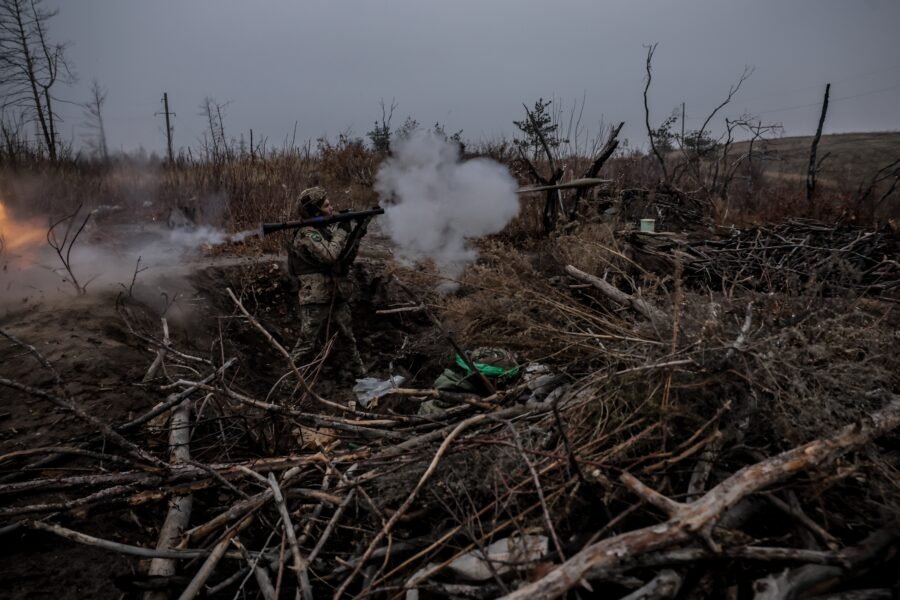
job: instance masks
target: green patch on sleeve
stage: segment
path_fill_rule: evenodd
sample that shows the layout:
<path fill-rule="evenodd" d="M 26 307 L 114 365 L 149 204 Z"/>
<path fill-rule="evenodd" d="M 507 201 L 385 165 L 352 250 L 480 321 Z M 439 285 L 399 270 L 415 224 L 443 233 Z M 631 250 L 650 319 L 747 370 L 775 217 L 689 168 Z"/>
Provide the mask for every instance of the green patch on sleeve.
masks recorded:
<path fill-rule="evenodd" d="M 323 240 L 322 236 L 318 232 L 314 231 L 307 234 L 307 237 L 312 240 L 316 242 L 320 242 Z"/>

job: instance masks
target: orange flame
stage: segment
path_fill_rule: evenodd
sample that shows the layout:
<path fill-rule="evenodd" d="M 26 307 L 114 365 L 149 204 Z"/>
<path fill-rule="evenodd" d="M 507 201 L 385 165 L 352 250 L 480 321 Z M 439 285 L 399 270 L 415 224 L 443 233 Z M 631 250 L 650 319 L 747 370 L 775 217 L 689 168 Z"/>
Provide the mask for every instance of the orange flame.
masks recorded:
<path fill-rule="evenodd" d="M 46 241 L 46 227 L 41 227 L 34 223 L 21 220 L 14 220 L 4 204 L 0 201 L 0 248 L 8 250 L 26 250 Z"/>

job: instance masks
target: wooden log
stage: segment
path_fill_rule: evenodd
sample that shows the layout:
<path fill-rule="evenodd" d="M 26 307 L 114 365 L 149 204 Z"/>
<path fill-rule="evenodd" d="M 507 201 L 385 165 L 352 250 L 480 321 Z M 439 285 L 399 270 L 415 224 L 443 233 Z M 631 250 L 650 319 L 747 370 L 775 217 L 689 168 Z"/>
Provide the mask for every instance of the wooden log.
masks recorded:
<path fill-rule="evenodd" d="M 184 495 L 177 495 L 172 499 L 165 519 L 159 533 L 157 549 L 168 549 L 174 547 L 182 533 L 189 525 L 193 502 L 193 495 L 189 493 Z M 191 413 L 191 401 L 186 397 L 171 415 L 169 441 L 171 452 L 171 463 L 175 464 L 190 461 Z M 165 558 L 156 558 L 151 561 L 148 571 L 148 577 L 170 577 L 176 574 L 176 564 L 174 560 Z M 144 594 L 144 600 L 168 600 L 168 594 L 163 591 L 151 591 Z"/>
<path fill-rule="evenodd" d="M 667 329 L 671 320 L 666 313 L 644 300 L 623 292 L 614 286 L 599 278 L 584 272 L 571 265 L 567 265 L 565 269 L 568 274 L 575 278 L 591 284 L 608 297 L 618 303 L 631 308 L 652 322 L 658 329 Z"/>
<path fill-rule="evenodd" d="M 282 526 L 286 535 L 290 547 L 293 560 L 293 566 L 302 594 L 304 600 L 313 600 L 312 591 L 309 578 L 307 561 L 301 555 L 297 541 L 295 530 L 281 490 L 273 474 L 269 473 L 268 478 L 268 482 L 273 492 L 273 496 L 282 519 Z"/>

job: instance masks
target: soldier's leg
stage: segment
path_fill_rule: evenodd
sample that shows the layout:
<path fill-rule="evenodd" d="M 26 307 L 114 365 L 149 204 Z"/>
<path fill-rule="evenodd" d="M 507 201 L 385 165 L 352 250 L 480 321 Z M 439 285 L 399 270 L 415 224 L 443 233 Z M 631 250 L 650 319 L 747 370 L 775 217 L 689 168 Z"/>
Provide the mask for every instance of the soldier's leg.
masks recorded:
<path fill-rule="evenodd" d="M 331 318 L 334 325 L 337 329 L 343 339 L 344 346 L 349 355 L 350 361 L 348 365 L 348 370 L 356 377 L 362 377 L 365 373 L 365 367 L 359 353 L 355 336 L 353 332 L 352 323 L 352 317 L 349 304 L 346 302 L 337 302 L 334 307 Z"/>
<path fill-rule="evenodd" d="M 300 331 L 296 342 L 291 352 L 291 360 L 299 366 L 312 360 L 317 346 L 319 336 L 328 319 L 329 305 L 317 304 L 300 305 Z"/>

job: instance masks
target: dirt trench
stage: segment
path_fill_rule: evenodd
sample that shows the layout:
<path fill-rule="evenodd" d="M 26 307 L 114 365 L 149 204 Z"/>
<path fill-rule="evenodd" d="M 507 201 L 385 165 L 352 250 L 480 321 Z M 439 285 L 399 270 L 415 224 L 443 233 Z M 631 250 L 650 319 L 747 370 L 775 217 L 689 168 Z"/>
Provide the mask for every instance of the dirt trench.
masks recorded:
<path fill-rule="evenodd" d="M 217 254 L 183 264 L 180 269 L 134 286 L 91 290 L 83 296 L 65 293 L 60 296 L 33 295 L 0 313 L 0 331 L 13 337 L 0 339 L 0 376 L 18 384 L 68 396 L 88 413 L 115 427 L 146 411 L 165 398 L 164 382 L 194 375 L 171 365 L 148 381 L 143 381 L 162 341 L 162 320 L 165 316 L 173 346 L 184 353 L 221 362 L 221 356 L 238 357 L 241 384 L 246 392 L 265 397 L 289 368 L 283 358 L 263 336 L 240 317 L 226 290 L 231 288 L 274 339 L 289 349 L 294 343 L 299 321 L 294 292 L 281 257 L 270 255 L 252 258 Z M 49 534 L 21 530 L 5 534 L 0 555 L 0 598 L 138 598 L 141 594 L 127 582 L 144 568 L 140 560 L 69 542 Z M 360 353 L 373 376 L 401 373 L 414 385 L 427 384 L 439 370 L 443 351 L 429 321 L 420 314 L 376 315 L 375 310 L 401 300 L 398 290 L 389 286 L 381 270 L 388 252 L 383 239 L 367 243 L 352 273 L 360 293 L 352 308 Z M 0 457 L 55 445 L 82 445 L 102 452 L 96 429 L 52 402 L 25 391 L 0 387 Z M 165 506 L 159 505 L 114 512 L 77 523 L 86 534 L 142 546 L 162 522 Z M 316 391 L 340 403 L 353 399 L 351 384 L 340 378 L 341 347 L 316 377 Z M 86 462 L 66 460 L 64 467 L 38 453 L 30 464 L 45 478 L 95 472 Z M 152 427 L 133 434 L 134 442 L 162 457 L 167 454 L 165 429 Z M 15 482 L 28 472 L 4 468 L 0 461 L 0 481 Z M 282 451 L 296 450 L 296 439 L 286 435 L 272 443 Z M 38 499 L 49 503 L 65 500 L 67 493 L 48 493 Z M 236 450 L 237 455 L 264 450 L 251 445 Z M 416 408 L 394 404 L 391 409 L 408 412 Z M 43 367 L 37 353 L 53 367 Z M 10 505 L 0 497 L 0 507 Z M 22 344 L 34 347 L 31 353 Z"/>

